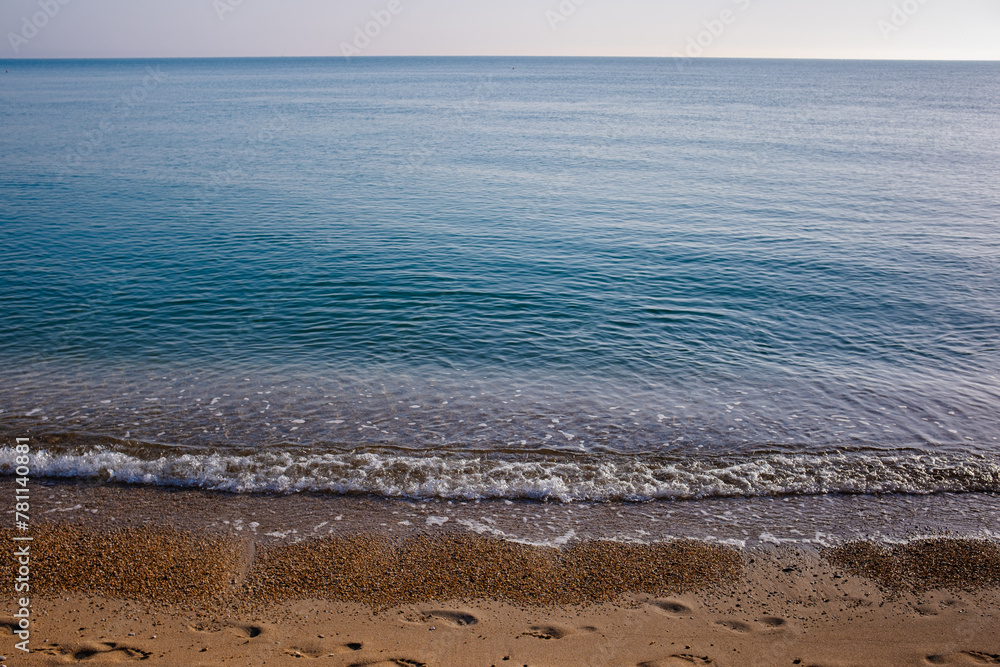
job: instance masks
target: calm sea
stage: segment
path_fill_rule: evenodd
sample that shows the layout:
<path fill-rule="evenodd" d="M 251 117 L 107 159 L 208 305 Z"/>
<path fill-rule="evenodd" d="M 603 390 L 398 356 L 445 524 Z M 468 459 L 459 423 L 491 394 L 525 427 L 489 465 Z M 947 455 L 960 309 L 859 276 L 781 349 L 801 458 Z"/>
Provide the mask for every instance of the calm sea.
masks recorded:
<path fill-rule="evenodd" d="M 310 491 L 416 497 L 614 501 L 762 496 L 1000 492 L 1000 64 L 646 59 L 362 58 L 355 59 L 0 61 L 0 430 L 0 472 L 14 472 L 14 435 L 32 435 L 35 475 L 254 492 Z"/>

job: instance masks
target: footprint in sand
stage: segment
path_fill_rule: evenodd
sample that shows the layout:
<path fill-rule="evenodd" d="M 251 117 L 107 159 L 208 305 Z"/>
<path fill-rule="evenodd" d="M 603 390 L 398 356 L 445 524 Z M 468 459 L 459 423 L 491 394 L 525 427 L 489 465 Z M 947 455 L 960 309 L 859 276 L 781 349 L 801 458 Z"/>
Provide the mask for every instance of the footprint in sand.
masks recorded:
<path fill-rule="evenodd" d="M 716 663 L 708 656 L 698 656 L 691 654 L 676 654 L 663 659 L 640 663 L 637 667 L 689 667 L 692 665 L 711 665 Z"/>
<path fill-rule="evenodd" d="M 146 660 L 153 656 L 151 652 L 145 651 L 137 647 L 113 642 L 100 643 L 96 642 L 89 643 L 46 646 L 36 650 L 41 653 L 61 658 L 65 662 L 86 662 L 97 661 L 105 663 L 115 663 Z"/>
<path fill-rule="evenodd" d="M 0 628 L 6 628 L 12 634 L 20 630 L 17 619 L 12 618 L 14 617 L 4 616 L 6 617 L 0 617 Z"/>
<path fill-rule="evenodd" d="M 661 600 L 650 603 L 656 608 L 668 614 L 675 615 L 689 615 L 693 612 L 689 607 L 679 602 L 672 600 Z"/>
<path fill-rule="evenodd" d="M 354 642 L 346 644 L 328 645 L 319 641 L 313 641 L 292 646 L 285 649 L 284 654 L 295 658 L 316 659 L 330 657 L 339 654 L 360 651 L 364 646 L 359 642 Z"/>
<path fill-rule="evenodd" d="M 925 662 L 934 665 L 947 665 L 951 664 L 960 665 L 1000 665 L 1000 655 L 977 651 L 964 651 L 960 653 L 947 655 L 929 655 L 925 657 Z"/>
<path fill-rule="evenodd" d="M 228 632 L 251 639 L 257 638 L 267 634 L 269 628 L 263 625 L 243 624 L 233 624 L 235 625 L 221 626 L 191 625 L 187 627 L 196 633 L 205 634 L 214 634 L 222 632 Z"/>
<path fill-rule="evenodd" d="M 717 621 L 716 624 L 732 631 L 739 633 L 748 633 L 753 632 L 757 629 L 750 623 L 734 620 L 727 620 L 723 621 Z M 788 626 L 788 620 L 779 617 L 769 616 L 764 616 L 757 620 L 758 623 L 768 630 L 774 630 Z"/>
<path fill-rule="evenodd" d="M 753 628 L 748 624 L 740 621 L 730 620 L 722 621 L 716 622 L 716 624 L 727 629 L 740 633 L 747 633 L 752 632 Z"/>
<path fill-rule="evenodd" d="M 479 619 L 472 614 L 465 611 L 453 610 L 419 610 L 414 613 L 407 613 L 402 617 L 406 622 L 414 624 L 430 624 L 433 626 L 444 625 L 454 627 L 465 627 L 479 624 Z"/>
<path fill-rule="evenodd" d="M 523 632 L 521 636 L 528 636 L 546 640 L 561 639 L 573 633 L 570 629 L 554 626 L 547 625 L 545 626 L 533 626 L 527 631 Z"/>
<path fill-rule="evenodd" d="M 960 610 L 967 607 L 966 603 L 956 600 L 950 599 L 939 602 L 917 603 L 912 608 L 922 616 L 936 616 L 944 612 Z"/>
<path fill-rule="evenodd" d="M 244 634 L 249 638 L 253 639 L 263 635 L 266 633 L 266 627 L 255 625 L 232 625 L 232 629 Z"/>
<path fill-rule="evenodd" d="M 759 622 L 763 625 L 770 628 L 778 628 L 786 626 L 789 623 L 786 619 L 778 617 L 770 616 L 766 616 L 759 619 Z"/>
<path fill-rule="evenodd" d="M 285 649 L 284 654 L 296 658 L 317 659 L 323 657 L 327 657 L 331 652 L 325 651 L 322 646 L 314 644 L 302 644 L 302 645 L 290 647 Z"/>
<path fill-rule="evenodd" d="M 467 612 L 442 610 L 440 611 L 433 611 L 425 612 L 425 616 L 424 621 L 437 619 L 447 624 L 459 627 L 469 626 L 478 624 L 478 618 Z"/>

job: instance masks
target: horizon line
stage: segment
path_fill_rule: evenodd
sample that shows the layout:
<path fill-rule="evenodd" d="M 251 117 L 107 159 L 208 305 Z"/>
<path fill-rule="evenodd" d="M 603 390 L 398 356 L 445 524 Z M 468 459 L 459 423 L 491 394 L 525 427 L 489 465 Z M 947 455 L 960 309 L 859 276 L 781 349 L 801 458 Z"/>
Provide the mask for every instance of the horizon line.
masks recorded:
<path fill-rule="evenodd" d="M 344 56 L 345 55 L 247 55 L 225 56 L 66 56 L 0 57 L 0 62 L 52 61 L 135 60 L 225 60 L 300 59 L 369 60 L 392 58 L 435 58 L 439 59 L 454 58 L 562 59 L 621 59 L 709 61 L 714 60 L 817 61 L 842 62 L 945 62 L 1000 63 L 1000 57 L 988 59 L 972 58 L 883 58 L 861 57 L 803 57 L 781 56 L 700 56 L 694 57 L 679 55 L 651 56 L 617 55 L 489 55 L 478 54 L 458 55 L 434 54 L 430 55 L 398 54 Z"/>

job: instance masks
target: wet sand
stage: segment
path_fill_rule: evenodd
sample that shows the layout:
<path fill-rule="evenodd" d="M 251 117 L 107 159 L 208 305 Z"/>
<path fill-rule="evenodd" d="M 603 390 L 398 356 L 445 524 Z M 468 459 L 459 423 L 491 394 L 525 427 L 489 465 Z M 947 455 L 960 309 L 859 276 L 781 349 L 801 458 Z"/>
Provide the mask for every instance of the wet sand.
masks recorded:
<path fill-rule="evenodd" d="M 640 545 L 588 540 L 562 549 L 524 545 L 452 530 L 433 535 L 394 536 L 372 533 L 320 538 L 294 543 L 259 543 L 242 533 L 200 533 L 163 526 L 105 527 L 79 522 L 37 524 L 32 531 L 32 654 L 16 653 L 12 636 L 1 649 L 11 665 L 111 664 L 135 661 L 167 665 L 646 665 L 1000 665 L 1000 548 L 994 542 L 950 539 L 920 540 L 890 548 L 870 543 L 852 543 L 820 551 L 799 547 L 745 549 L 688 541 Z M 15 565 L 9 549 L 0 560 L 8 570 Z M 0 623 L 13 629 L 16 619 L 4 615 Z M 0 535 L 10 545 L 12 530 Z"/>
<path fill-rule="evenodd" d="M 286 495 L 237 494 L 153 486 L 131 486 L 94 481 L 35 479 L 31 516 L 106 528 L 144 524 L 169 526 L 197 533 L 238 534 L 262 544 L 290 543 L 326 536 L 348 536 L 371 532 L 399 537 L 436 534 L 456 530 L 532 545 L 561 546 L 595 540 L 649 543 L 688 539 L 749 548 L 789 544 L 818 548 L 860 539 L 892 542 L 917 536 L 948 535 L 1000 539 L 1000 494 L 885 495 L 843 495 L 721 498 L 640 503 L 573 503 L 497 500 L 461 501 L 299 493 Z"/>

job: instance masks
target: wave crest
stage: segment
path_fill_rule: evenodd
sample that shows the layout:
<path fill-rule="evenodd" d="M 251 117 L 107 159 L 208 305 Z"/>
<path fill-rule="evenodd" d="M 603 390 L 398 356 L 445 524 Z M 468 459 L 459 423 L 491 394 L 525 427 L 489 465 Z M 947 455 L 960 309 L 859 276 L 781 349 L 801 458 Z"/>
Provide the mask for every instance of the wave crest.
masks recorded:
<path fill-rule="evenodd" d="M 220 453 L 171 455 L 148 459 L 104 448 L 82 453 L 67 453 L 39 450 L 32 455 L 32 475 L 38 477 L 92 479 L 99 478 L 120 483 L 185 487 L 236 493 L 278 493 L 313 492 L 370 494 L 394 497 L 463 499 L 494 498 L 575 501 L 629 501 L 791 495 L 965 492 L 1000 492 L 1000 461 L 984 456 L 958 456 L 845 454 L 803 455 L 776 454 L 744 459 L 677 459 L 633 458 L 522 460 L 432 455 L 424 456 L 372 452 L 311 454 L 276 452 L 241 455 Z M 0 451 L 0 474 L 15 475 L 15 450 L 3 447 Z"/>

